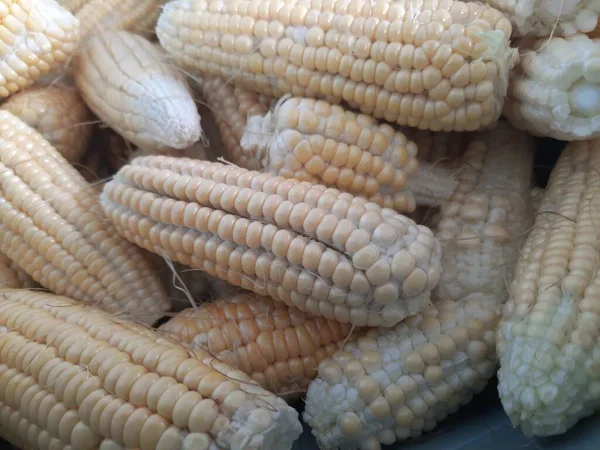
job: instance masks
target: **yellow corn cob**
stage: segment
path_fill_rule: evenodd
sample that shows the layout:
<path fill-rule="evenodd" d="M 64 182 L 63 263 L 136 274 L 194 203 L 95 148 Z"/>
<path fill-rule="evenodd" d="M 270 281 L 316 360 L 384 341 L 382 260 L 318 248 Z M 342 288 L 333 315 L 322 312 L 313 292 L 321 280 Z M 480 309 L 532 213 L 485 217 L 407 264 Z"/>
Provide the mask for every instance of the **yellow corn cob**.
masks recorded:
<path fill-rule="evenodd" d="M 408 140 L 404 134 L 396 131 L 389 125 L 380 123 L 370 117 L 346 110 L 340 106 L 330 104 L 325 101 L 295 97 L 289 98 L 283 97 L 272 112 L 263 116 L 249 117 L 241 145 L 246 154 L 254 154 L 258 160 L 264 160 L 265 171 L 285 177 L 313 183 L 319 183 L 362 196 L 375 203 L 402 212 L 412 212 L 416 206 L 411 187 L 417 188 L 416 194 L 423 199 L 436 196 L 447 199 L 451 194 L 456 184 L 451 174 L 430 165 L 420 170 L 416 159 L 417 148 L 414 142 Z"/>
<path fill-rule="evenodd" d="M 600 239 L 597 192 L 600 184 L 600 139 L 570 143 L 562 153 L 552 172 L 538 211 L 535 224 L 522 251 L 498 333 L 498 351 L 501 365 L 499 372 L 499 392 L 505 410 L 515 426 L 520 426 L 527 435 L 551 435 L 563 433 L 581 418 L 591 414 L 600 406 L 600 362 L 598 298 L 598 270 Z"/>
<path fill-rule="evenodd" d="M 84 4 L 88 2 L 88 0 L 57 0 L 57 1 L 62 7 L 66 9 L 72 13 L 75 13 L 84 6 Z"/>
<path fill-rule="evenodd" d="M 289 450 L 302 429 L 296 412 L 275 396 L 256 385 L 244 373 L 218 361 L 202 350 L 191 352 L 149 330 L 126 321 L 118 320 L 97 309 L 84 306 L 67 298 L 21 290 L 13 290 L 2 294 L 0 302 L 0 433 L 22 448 L 85 450 L 89 449 L 230 450 Z"/>
<path fill-rule="evenodd" d="M 0 13 L 3 29 L 0 39 L 0 60 L 2 64 L 0 71 L 0 98 L 8 97 L 16 92 L 33 84 L 37 79 L 57 69 L 73 54 L 79 42 L 79 29 L 77 21 L 71 13 L 52 0 L 0 0 Z"/>
<path fill-rule="evenodd" d="M 430 430 L 484 388 L 496 370 L 495 331 L 507 293 L 505 282 L 510 279 L 532 214 L 527 204 L 534 143 L 526 134 L 502 125 L 495 130 L 473 138 L 463 157 L 458 185 L 449 202 L 443 206 L 437 232 L 443 246 L 442 280 L 434 292 L 434 306 L 389 329 L 373 329 L 318 365 L 318 377 L 310 385 L 307 393 L 304 419 L 312 428 L 321 449 L 380 450 L 382 445 L 417 436 Z"/>
<path fill-rule="evenodd" d="M 320 317 L 311 317 L 297 309 L 255 294 L 241 294 L 228 298 L 222 298 L 207 304 L 185 310 L 159 328 L 171 338 L 208 352 L 226 364 L 243 371 L 264 388 L 290 401 L 297 398 L 305 392 L 310 382 L 316 375 L 316 368 L 320 361 L 331 356 L 351 334 L 353 327 Z"/>
<path fill-rule="evenodd" d="M 509 47 L 511 25 L 500 12 L 483 5 L 448 0 L 416 3 L 412 0 L 379 0 L 375 3 L 369 0 L 319 2 L 314 3 L 304 0 L 288 0 L 282 4 L 279 0 L 174 0 L 166 5 L 158 21 L 156 33 L 163 47 L 185 68 L 207 74 L 219 75 L 257 92 L 276 97 L 286 93 L 301 97 L 322 98 L 337 102 L 343 100 L 366 115 L 423 129 L 440 130 L 473 130 L 493 122 L 499 117 L 505 96 L 509 70 L 517 59 L 517 52 Z"/>
<path fill-rule="evenodd" d="M 551 137 L 561 140 L 580 140 L 600 136 L 600 40 L 592 40 L 584 35 L 578 35 L 570 38 L 545 38 L 538 40 L 522 56 L 520 66 L 512 73 L 507 98 L 504 107 L 504 115 L 508 117 L 513 125 L 535 135 Z"/>
<path fill-rule="evenodd" d="M 0 252 L 0 290 L 9 289 L 28 288 L 37 287 L 37 285 L 33 279 L 16 264 Z"/>
<path fill-rule="evenodd" d="M 98 202 L 98 196 L 73 167 L 33 129 L 7 111 L 0 111 L 0 250 L 43 286 L 56 293 L 98 305 L 112 313 L 126 313 L 140 320 L 151 324 L 169 309 L 169 301 L 157 278 L 151 272 L 151 267 L 143 258 L 139 249 L 118 236 L 114 226 L 107 221 Z"/>
<path fill-rule="evenodd" d="M 248 117 L 255 115 L 266 116 L 272 99 L 262 96 L 243 88 L 231 84 L 217 77 L 210 77 L 194 76 L 200 91 L 217 123 L 226 155 L 228 160 L 240 167 L 252 170 L 263 170 L 264 164 L 259 155 L 245 152 L 240 145 Z"/>
<path fill-rule="evenodd" d="M 165 0 L 88 0 L 83 6 L 79 8 L 75 16 L 80 23 L 81 35 L 84 39 L 92 34 L 106 31 L 117 30 L 121 30 L 128 31 L 146 36 L 154 35 L 154 29 L 163 4 L 167 1 Z"/>
<path fill-rule="evenodd" d="M 71 163 L 80 161 L 88 146 L 93 128 L 93 116 L 74 87 L 58 84 L 53 86 L 42 86 L 30 88 L 13 96 L 2 104 L 0 108 L 10 112 L 38 131 L 43 137 Z"/>
<path fill-rule="evenodd" d="M 361 326 L 391 326 L 417 311 L 426 303 L 439 278 L 440 247 L 430 230 L 391 210 L 382 208 L 361 198 L 322 186 L 245 170 L 233 166 L 179 158 L 152 156 L 135 159 L 130 165 L 123 167 L 105 187 L 101 200 L 105 212 L 123 236 L 142 247 L 188 266 L 204 270 L 235 285 L 262 295 L 268 295 L 311 314 Z"/>
<path fill-rule="evenodd" d="M 98 33 L 90 37 L 83 46 L 74 73 L 75 82 L 90 109 L 109 126 L 131 142 L 143 149 L 152 150 L 183 149 L 188 147 L 199 140 L 201 135 L 200 118 L 185 77 L 174 68 L 169 66 L 164 51 L 140 36 L 122 31 Z"/>
<path fill-rule="evenodd" d="M 501 11 L 512 23 L 515 36 L 535 36 L 544 37 L 552 35 L 557 36 L 568 36 L 580 33 L 586 33 L 595 29 L 600 11 L 600 3 L 596 0 L 483 0 L 486 4 Z M 478 0 L 466 0 L 470 1 L 480 1 Z"/>

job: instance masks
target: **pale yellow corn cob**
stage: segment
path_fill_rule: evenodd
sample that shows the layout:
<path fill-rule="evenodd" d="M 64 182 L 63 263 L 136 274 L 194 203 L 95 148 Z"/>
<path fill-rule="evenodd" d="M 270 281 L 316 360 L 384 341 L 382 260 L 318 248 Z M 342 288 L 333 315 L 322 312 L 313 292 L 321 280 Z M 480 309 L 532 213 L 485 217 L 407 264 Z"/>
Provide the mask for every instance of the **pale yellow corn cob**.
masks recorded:
<path fill-rule="evenodd" d="M 190 351 L 152 331 L 124 320 L 119 320 L 97 309 L 81 305 L 68 298 L 22 290 L 4 292 L 0 299 L 0 433 L 19 447 L 44 450 L 130 449 L 183 450 L 289 450 L 302 429 L 296 412 L 280 399 L 256 385 L 243 372 L 218 361 L 202 350 Z"/>
<path fill-rule="evenodd" d="M 320 361 L 331 356 L 352 333 L 352 326 L 320 317 L 313 317 L 297 309 L 255 294 L 241 294 L 228 298 L 221 298 L 213 302 L 185 310 L 159 328 L 172 338 L 193 348 L 201 348 L 232 367 L 240 369 L 266 389 L 290 401 L 304 394 L 309 384 L 317 376 L 316 368 Z"/>
<path fill-rule="evenodd" d="M 194 268 L 202 269 L 235 285 L 262 295 L 268 295 L 311 314 L 361 326 L 391 326 L 422 308 L 439 279 L 440 246 L 430 230 L 395 212 L 349 194 L 322 186 L 250 171 L 223 164 L 159 156 L 140 157 L 121 169 L 105 187 L 101 200 L 105 212 L 123 236 L 142 247 Z"/>
<path fill-rule="evenodd" d="M 506 296 L 506 279 L 510 280 L 532 214 L 528 204 L 534 142 L 524 133 L 515 131 L 504 125 L 473 138 L 463 157 L 458 185 L 450 201 L 443 207 L 437 231 L 443 246 L 442 280 L 434 292 L 434 306 L 389 329 L 373 329 L 320 364 L 317 378 L 310 385 L 307 393 L 304 419 L 312 428 L 321 449 L 380 450 L 382 445 L 417 436 L 430 430 L 483 389 L 496 370 L 495 331 Z"/>
<path fill-rule="evenodd" d="M 249 90 L 231 84 L 217 77 L 194 76 L 199 89 L 217 124 L 228 160 L 238 166 L 251 170 L 264 170 L 265 163 L 261 157 L 253 152 L 245 152 L 240 145 L 248 117 L 256 115 L 263 116 L 267 114 L 272 99 L 255 93 Z"/>
<path fill-rule="evenodd" d="M 44 86 L 32 87 L 13 96 L 3 103 L 0 108 L 10 112 L 38 131 L 43 137 L 71 163 L 80 161 L 88 146 L 93 129 L 93 116 L 74 87 L 58 84 L 53 86 Z"/>
<path fill-rule="evenodd" d="M 83 6 L 78 9 L 75 16 L 80 23 L 81 35 L 83 40 L 93 34 L 106 31 L 122 30 L 146 36 L 154 35 L 154 29 L 163 4 L 167 1 L 165 0 L 88 0 Z"/>
<path fill-rule="evenodd" d="M 447 200 L 457 184 L 450 172 L 444 172 L 442 167 L 429 165 L 420 168 L 417 161 L 417 146 L 402 133 L 394 130 L 390 125 L 381 123 L 370 117 L 350 111 L 325 101 L 295 97 L 283 97 L 272 111 L 263 116 L 256 115 L 249 118 L 241 142 L 242 151 L 264 162 L 265 171 L 285 177 L 313 183 L 319 183 L 362 196 L 373 202 L 400 212 L 412 212 L 416 206 L 414 195 L 424 202 L 429 204 L 434 197 Z"/>
<path fill-rule="evenodd" d="M 79 43 L 79 31 L 78 22 L 72 14 L 53 0 L 0 0 L 0 15 L 3 28 L 0 40 L 0 98 L 8 97 L 16 92 L 33 84 L 37 79 L 59 68 L 73 53 Z"/>
<path fill-rule="evenodd" d="M 288 93 L 298 97 L 323 98 L 337 102 L 343 100 L 366 115 L 423 129 L 440 130 L 473 130 L 495 121 L 500 115 L 508 80 L 508 71 L 515 63 L 517 52 L 509 47 L 511 24 L 501 13 L 484 5 L 447 0 L 432 2 L 415 2 L 411 0 L 369 0 L 318 2 L 303 0 L 230 0 L 175 0 L 166 4 L 158 22 L 156 31 L 160 42 L 178 64 L 190 70 L 231 79 L 241 86 L 275 97 Z"/>
<path fill-rule="evenodd" d="M 30 288 L 38 286 L 33 279 L 16 264 L 0 252 L 0 290 L 9 289 Z"/>
<path fill-rule="evenodd" d="M 84 6 L 84 4 L 88 2 L 90 0 L 57 0 L 58 3 L 63 7 L 72 13 L 75 13 Z"/>
<path fill-rule="evenodd" d="M 587 33 L 595 29 L 600 11 L 600 3 L 596 0 L 483 0 L 486 4 L 501 11 L 512 23 L 515 36 L 537 36 L 542 37 L 551 36 L 568 36 L 580 33 Z M 470 1 L 481 1 L 479 0 L 466 0 Z"/>
<path fill-rule="evenodd" d="M 544 38 L 537 41 L 530 49 L 524 50 L 518 70 L 513 71 L 504 108 L 504 114 L 514 126 L 538 136 L 544 136 L 566 141 L 586 139 L 600 136 L 600 40 L 591 40 L 583 34 L 568 38 Z"/>
<path fill-rule="evenodd" d="M 598 275 L 600 239 L 600 223 L 598 197 L 600 182 L 600 139 L 569 144 L 562 153 L 552 172 L 536 216 L 536 221 L 522 251 L 498 333 L 498 350 L 501 365 L 499 371 L 499 393 L 505 410 L 515 426 L 520 426 L 527 435 L 553 435 L 563 433 L 581 418 L 591 414 L 600 406 L 600 363 L 599 326 L 600 320 L 598 294 L 600 279 Z"/>
<path fill-rule="evenodd" d="M 143 322 L 152 323 L 168 310 L 169 302 L 165 292 L 138 248 L 119 237 L 114 227 L 103 214 L 97 194 L 72 166 L 37 132 L 7 111 L 0 111 L 0 250 L 43 286 L 56 293 L 95 304 L 112 313 L 128 314 Z"/>
<path fill-rule="evenodd" d="M 183 74 L 168 64 L 164 50 L 142 37 L 123 31 L 112 31 L 93 35 L 86 41 L 77 60 L 77 66 L 74 72 L 74 78 L 83 98 L 92 111 L 108 125 L 129 141 L 141 148 L 154 151 L 173 149 L 186 149 L 201 138 L 200 117 L 187 82 Z"/>

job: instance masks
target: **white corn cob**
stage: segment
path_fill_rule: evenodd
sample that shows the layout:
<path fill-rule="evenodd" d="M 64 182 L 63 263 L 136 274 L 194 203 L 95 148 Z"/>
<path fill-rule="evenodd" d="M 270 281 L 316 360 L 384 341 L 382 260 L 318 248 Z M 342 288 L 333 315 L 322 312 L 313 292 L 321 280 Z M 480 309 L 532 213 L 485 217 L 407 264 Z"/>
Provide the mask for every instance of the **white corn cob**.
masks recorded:
<path fill-rule="evenodd" d="M 395 212 L 361 198 L 326 187 L 242 169 L 230 165 L 162 156 L 148 156 L 136 159 L 121 169 L 105 187 L 101 200 L 105 212 L 123 236 L 142 247 L 192 267 L 204 270 L 235 285 L 262 295 L 268 295 L 311 314 L 361 326 L 392 326 L 429 303 L 429 294 L 439 280 L 440 247 L 430 230 Z"/>
<path fill-rule="evenodd" d="M 506 279 L 510 280 L 531 214 L 528 206 L 533 150 L 533 142 L 527 135 L 501 124 L 497 129 L 474 137 L 465 152 L 458 177 L 459 183 L 450 200 L 442 209 L 437 235 L 444 244 L 442 280 L 434 292 L 434 305 L 390 329 L 372 329 L 319 365 L 319 377 L 312 382 L 307 393 L 304 419 L 311 427 L 322 450 L 344 449 L 381 450 L 381 445 L 418 436 L 430 430 L 483 389 L 496 370 L 495 331 L 506 296 Z"/>
<path fill-rule="evenodd" d="M 501 11 L 512 23 L 515 36 L 535 36 L 544 37 L 552 35 L 557 36 L 568 36 L 580 33 L 587 33 L 595 29 L 600 11 L 600 2 L 596 0 L 482 0 L 487 4 Z M 479 0 L 466 0 L 470 1 L 481 1 Z"/>
<path fill-rule="evenodd" d="M 24 271 L 16 264 L 3 254 L 0 252 L 0 291 L 7 289 L 30 288 L 37 287 L 37 283 Z"/>
<path fill-rule="evenodd" d="M 80 161 L 88 146 L 93 129 L 93 116 L 74 87 L 57 84 L 52 86 L 35 86 L 18 93 L 10 98 L 0 106 L 0 108 L 10 112 L 38 131 L 53 147 L 71 163 Z"/>
<path fill-rule="evenodd" d="M 545 38 L 537 40 L 531 47 L 523 52 L 519 66 L 512 73 L 503 113 L 514 126 L 538 136 L 544 136 L 562 140 L 580 140 L 600 136 L 600 39 L 592 40 L 583 34 L 568 38 Z"/>
<path fill-rule="evenodd" d="M 2 28 L 0 39 L 0 98 L 8 97 L 16 92 L 33 84 L 37 79 L 59 68 L 75 51 L 79 42 L 79 31 L 78 22 L 72 14 L 53 0 L 0 0 L 0 13 Z"/>
<path fill-rule="evenodd" d="M 206 75 L 217 75 L 259 93 L 275 97 L 290 94 L 300 97 L 323 98 L 331 102 L 344 101 L 364 114 L 400 124 L 424 129 L 451 131 L 474 130 L 493 122 L 499 117 L 507 88 L 508 72 L 519 56 L 509 45 L 512 25 L 500 12 L 485 5 L 448 0 L 419 2 L 412 0 L 370 0 L 315 2 L 308 0 L 174 0 L 165 5 L 157 24 L 156 32 L 161 44 L 183 68 Z"/>
<path fill-rule="evenodd" d="M 153 331 L 66 298 L 23 290 L 11 290 L 0 295 L 0 434 L 20 448 L 47 450 L 218 450 L 290 450 L 302 430 L 297 413 L 282 400 L 258 386 L 244 373 L 218 361 L 200 349 L 191 351 Z"/>
<path fill-rule="evenodd" d="M 537 213 L 535 223 L 522 251 L 498 333 L 497 349 L 500 358 L 499 381 L 499 393 L 505 410 L 514 426 L 520 426 L 525 434 L 542 436 L 562 434 L 581 418 L 591 414 L 600 407 L 600 317 L 599 308 L 600 224 L 598 196 L 600 185 L 600 139 L 570 143 L 562 152 L 551 174 Z"/>
<path fill-rule="evenodd" d="M 168 297 L 138 248 L 120 237 L 101 210 L 98 195 L 80 175 L 40 134 L 7 111 L 0 110 L 0 250 L 44 287 L 56 293 L 99 306 L 111 313 L 126 314 L 146 323 L 153 323 L 169 309 Z"/>
<path fill-rule="evenodd" d="M 188 84 L 183 74 L 170 65 L 163 50 L 142 37 L 123 31 L 109 31 L 91 36 L 83 45 L 74 72 L 74 78 L 83 98 L 92 111 L 109 126 L 135 145 L 146 150 L 186 149 L 201 138 L 200 118 Z"/>

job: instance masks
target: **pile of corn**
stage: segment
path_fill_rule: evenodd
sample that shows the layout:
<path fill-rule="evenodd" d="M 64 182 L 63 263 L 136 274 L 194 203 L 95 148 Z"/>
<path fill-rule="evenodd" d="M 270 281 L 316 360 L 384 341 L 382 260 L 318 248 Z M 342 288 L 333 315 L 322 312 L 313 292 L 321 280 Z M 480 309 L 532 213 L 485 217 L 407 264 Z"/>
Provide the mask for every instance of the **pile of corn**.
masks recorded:
<path fill-rule="evenodd" d="M 0 437 L 20 449 L 289 450 L 302 432 L 301 416 L 291 403 L 304 398 L 303 418 L 322 450 L 373 450 L 429 432 L 498 377 L 498 391 L 507 417 L 528 436 L 559 435 L 600 407 L 600 208 L 595 204 L 600 186 L 600 6 L 596 0 L 484 0 L 0 0 Z M 568 141 L 544 189 L 533 185 L 534 136 Z"/>

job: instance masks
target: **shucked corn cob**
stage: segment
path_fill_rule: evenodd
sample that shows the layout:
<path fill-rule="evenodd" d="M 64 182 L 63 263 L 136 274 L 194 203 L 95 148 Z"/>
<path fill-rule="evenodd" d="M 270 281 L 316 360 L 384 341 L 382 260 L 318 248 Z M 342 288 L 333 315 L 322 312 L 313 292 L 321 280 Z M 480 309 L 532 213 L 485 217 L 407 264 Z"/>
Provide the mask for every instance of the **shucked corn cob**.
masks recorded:
<path fill-rule="evenodd" d="M 277 97 L 288 92 L 295 96 L 324 98 L 334 102 L 345 101 L 365 114 L 421 129 L 444 130 L 473 130 L 492 122 L 499 117 L 506 92 L 509 71 L 518 56 L 516 50 L 509 47 L 511 24 L 501 13 L 484 5 L 445 0 L 438 2 L 415 2 L 411 0 L 369 0 L 318 2 L 303 0 L 230 0 L 174 0 L 166 5 L 157 23 L 157 35 L 162 45 L 182 67 L 206 74 L 220 75 L 256 92 Z"/>
<path fill-rule="evenodd" d="M 258 94 L 230 83 L 217 77 L 203 76 L 194 76 L 200 91 L 212 114 L 218 126 L 228 160 L 240 167 L 252 170 L 263 170 L 265 163 L 261 155 L 256 152 L 245 152 L 240 145 L 246 124 L 247 119 L 254 115 L 266 116 L 272 99 Z"/>
<path fill-rule="evenodd" d="M 147 329 L 112 317 L 99 310 L 86 307 L 66 298 L 15 289 L 0 296 L 0 423 L 1 434 L 21 448 L 59 449 L 85 449 L 228 450 L 289 450 L 302 431 L 296 412 L 281 400 L 251 382 L 246 374 L 217 361 L 204 351 L 191 352 Z"/>
<path fill-rule="evenodd" d="M 81 35 L 83 39 L 93 34 L 106 31 L 122 30 L 134 33 L 148 36 L 153 34 L 156 23 L 162 6 L 167 0 L 88 0 L 85 4 L 77 10 L 76 17 L 80 23 Z"/>
<path fill-rule="evenodd" d="M 43 137 L 71 163 L 80 161 L 88 146 L 93 129 L 93 116 L 74 87 L 58 84 L 53 86 L 39 86 L 30 88 L 15 95 L 2 104 L 0 108 L 10 112 L 38 131 Z"/>
<path fill-rule="evenodd" d="M 551 36 L 568 36 L 580 33 L 587 33 L 595 29 L 600 11 L 600 3 L 596 0 L 483 0 L 487 4 L 501 11 L 510 19 L 513 26 L 515 36 L 537 36 L 542 37 Z M 480 1 L 478 0 L 466 0 L 470 1 Z"/>
<path fill-rule="evenodd" d="M 511 278 L 531 215 L 528 205 L 533 149 L 533 141 L 525 134 L 502 125 L 494 131 L 477 136 L 472 140 L 463 157 L 458 185 L 449 203 L 443 206 L 437 232 L 443 246 L 442 280 L 434 292 L 434 306 L 389 329 L 373 329 L 320 364 L 317 378 L 308 388 L 304 417 L 313 430 L 321 449 L 379 450 L 381 445 L 418 436 L 433 429 L 437 423 L 471 400 L 472 396 L 482 390 L 496 371 L 495 331 L 506 296 L 505 282 Z"/>
<path fill-rule="evenodd" d="M 563 433 L 581 418 L 589 415 L 600 406 L 600 361 L 598 275 L 600 228 L 598 189 L 600 182 L 600 139 L 569 144 L 562 153 L 552 172 L 538 211 L 535 224 L 522 251 L 498 333 L 498 351 L 501 365 L 499 371 L 499 393 L 505 410 L 515 426 L 520 426 L 527 435 L 550 435 Z"/>
<path fill-rule="evenodd" d="M 582 34 L 569 38 L 542 38 L 523 53 L 520 64 L 511 75 L 507 100 L 504 106 L 504 113 L 511 121 L 513 125 L 539 136 L 546 136 L 561 140 L 579 140 L 600 136 L 600 40 L 592 40 Z"/>
<path fill-rule="evenodd" d="M 77 66 L 74 72 L 75 81 L 83 97 L 90 109 L 108 125 L 128 140 L 143 149 L 150 150 L 185 149 L 199 140 L 201 135 L 200 118 L 185 77 L 168 63 L 164 51 L 140 36 L 123 31 L 110 31 L 93 35 L 86 41 L 77 60 Z"/>
<path fill-rule="evenodd" d="M 7 289 L 14 289 L 35 287 L 36 285 L 35 281 L 16 264 L 0 252 L 0 291 Z"/>
<path fill-rule="evenodd" d="M 159 328 L 176 340 L 208 352 L 232 367 L 240 369 L 266 389 L 284 397 L 289 401 L 303 394 L 316 374 L 317 363 L 333 354 L 346 339 L 350 338 L 353 327 L 320 317 L 312 317 L 297 309 L 255 294 L 241 294 L 228 298 L 222 298 L 214 302 L 185 310 Z"/>
<path fill-rule="evenodd" d="M 98 201 L 98 196 L 73 167 L 38 133 L 7 111 L 0 111 L 0 250 L 43 286 L 56 293 L 95 304 L 112 313 L 127 313 L 143 322 L 152 323 L 169 308 L 169 301 L 164 290 L 137 248 L 118 236 L 114 227 L 104 215 Z"/>
<path fill-rule="evenodd" d="M 322 186 L 245 170 L 228 165 L 178 158 L 153 156 L 138 158 L 120 170 L 105 187 L 101 200 L 106 213 L 123 236 L 142 247 L 192 267 L 202 269 L 235 285 L 262 295 L 268 295 L 311 314 L 361 326 L 391 326 L 422 308 L 439 279 L 440 246 L 430 230 L 391 210 L 382 208 L 361 198 Z"/>
<path fill-rule="evenodd" d="M 3 30 L 0 40 L 0 98 L 8 97 L 18 91 L 33 84 L 36 80 L 60 67 L 74 52 L 79 42 L 79 29 L 77 20 L 71 13 L 52 0 L 0 0 L 0 14 Z"/>
<path fill-rule="evenodd" d="M 442 169 L 429 166 L 420 171 L 416 157 L 417 148 L 414 142 L 408 140 L 403 133 L 395 131 L 390 125 L 380 123 L 370 117 L 352 112 L 322 100 L 283 97 L 277 104 L 274 110 L 263 117 L 256 115 L 249 118 L 241 144 L 245 154 L 255 154 L 257 159 L 265 161 L 264 166 L 267 171 L 284 177 L 322 184 L 365 197 L 370 201 L 401 212 L 412 212 L 416 206 L 411 187 L 417 187 L 416 194 L 448 199 L 456 184 L 451 173 L 444 173 Z M 436 172 L 427 180 L 427 173 L 432 170 Z"/>

